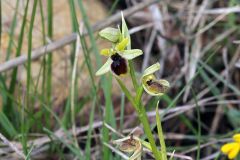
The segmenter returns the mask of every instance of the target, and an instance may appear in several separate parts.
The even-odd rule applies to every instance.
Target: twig
[[[217,130],[219,126],[219,123],[222,117],[224,112],[224,108],[218,105],[218,106],[215,113],[211,126],[210,131],[209,130],[210,135],[214,135]],[[229,70],[227,57],[227,48],[224,48],[223,51],[223,61],[226,69]],[[229,81],[229,74],[230,73],[226,72],[226,80]],[[226,92],[227,87],[225,84],[224,87],[223,91]],[[221,99],[220,97],[219,102]]]
[[[71,87],[71,116],[72,128],[72,132],[75,142],[76,145],[79,149],[79,146],[77,140],[76,131],[75,114],[75,99],[74,101],[75,94],[75,90],[76,76],[78,61],[79,54],[81,46],[80,43],[80,37],[81,36],[77,35],[76,45],[75,52],[75,56],[74,61],[72,74]],[[82,27],[83,27],[82,23],[81,23],[79,28],[80,32],[82,31]],[[81,32],[80,34],[82,34]]]
[[[112,146],[104,142],[102,143],[114,152],[118,154],[120,156],[125,160],[128,160],[129,158],[129,157],[125,155],[125,154],[120,151],[116,149]]]
[[[11,148],[20,156],[24,159],[26,159],[26,156],[19,150],[17,149],[19,148],[17,148],[9,141],[0,133],[0,138],[3,142],[3,143],[7,145]]]
[[[240,6],[233,6],[235,7],[220,8],[206,10],[202,13],[206,14],[215,14],[230,13],[239,13],[240,11]]]
[[[32,51],[32,55],[31,59],[34,60],[38,59],[40,57],[66,45],[71,43],[75,41],[77,37],[77,35],[76,33],[72,33],[72,34],[66,36],[61,39],[58,40],[41,47],[36,49]],[[27,61],[27,56],[22,54],[22,56],[14,58],[0,65],[0,73],[8,70],[23,64]],[[119,11],[118,13],[117,13],[110,17],[106,20],[101,21],[92,26],[94,32],[101,29],[112,24],[113,23],[118,21],[119,19],[120,21],[121,15]],[[138,11],[152,4],[159,2],[159,0],[148,0],[150,1],[145,1],[141,3],[123,11],[124,16],[127,17],[128,17]],[[83,35],[87,35],[87,31],[85,30],[84,29]]]
[[[32,54],[31,59],[34,60],[35,60],[44,55],[55,50],[73,42],[76,40],[77,34],[75,33],[73,33],[61,39],[53,42],[41,47],[36,49],[32,51]],[[27,61],[27,55],[23,55],[16,58],[14,58],[0,65],[0,73],[8,70],[23,64]]]
[[[202,149],[202,148],[216,144],[220,142],[229,142],[229,139],[218,139],[220,140],[215,140],[208,142],[205,143],[200,145],[200,149]],[[198,146],[194,146],[196,147],[191,148],[188,150],[181,153],[181,154],[185,154],[190,153],[198,149]]]

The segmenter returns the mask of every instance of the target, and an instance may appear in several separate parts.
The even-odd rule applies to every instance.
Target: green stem
[[[52,94],[51,96],[52,90],[52,54],[50,53],[48,54],[47,63],[47,76],[46,85],[47,89],[46,93],[47,99],[47,103],[50,108],[52,107],[52,100],[51,102]],[[53,36],[53,2],[52,0],[48,0],[47,3],[47,7],[48,23],[48,36],[51,40]],[[46,114],[46,119],[47,124],[45,125],[48,127],[50,127],[50,113]]]
[[[161,160],[160,151],[159,153],[153,136],[153,135],[151,131],[151,129],[148,119],[144,106],[140,103],[139,110],[140,112],[138,114],[140,120],[144,128],[144,130],[150,143],[152,150],[152,151],[154,155],[155,159],[160,160]]]
[[[118,82],[122,90],[128,99],[132,104],[136,111],[137,110],[138,112],[138,109],[137,104],[136,104],[134,99],[130,92],[129,91],[123,83],[119,78],[116,78],[116,79]]]
[[[116,78],[122,90],[125,94],[129,101],[131,102],[138,114],[138,116],[144,128],[144,130],[147,136],[151,146],[154,156],[157,160],[161,160],[160,151],[159,153],[156,145],[155,142],[148,119],[145,109],[141,102],[141,96],[142,98],[143,89],[141,85],[136,91],[137,91],[137,96],[136,94],[135,100],[129,91],[125,86],[120,79]]]
[[[133,64],[131,60],[127,61],[129,62],[130,73],[133,85],[135,90],[137,91],[138,89],[138,83],[136,78],[135,71]]]
[[[137,89],[137,94],[135,99],[138,104],[137,103],[138,107],[140,102],[141,102],[141,98],[144,90],[142,86],[139,86],[138,91]]]
[[[163,133],[161,121],[161,117],[159,113],[158,107],[159,101],[158,101],[156,109],[156,120],[158,133],[161,149],[161,154],[162,160],[167,160],[166,147]]]

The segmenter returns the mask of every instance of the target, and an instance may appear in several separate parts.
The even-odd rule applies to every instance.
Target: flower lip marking
[[[168,87],[165,86],[161,84],[156,81],[155,81],[152,79],[148,80],[146,82],[148,86],[149,89],[154,92],[157,93],[161,92],[164,93],[168,90]]]
[[[113,62],[111,64],[111,69],[115,74],[119,76],[122,75],[126,74],[128,72],[128,68],[127,61],[117,53],[116,53],[112,55],[111,58]]]

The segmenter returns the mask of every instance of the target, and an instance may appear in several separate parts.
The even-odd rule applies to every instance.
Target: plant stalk
[[[159,153],[156,145],[155,142],[148,119],[145,109],[141,102],[141,98],[142,96],[143,90],[142,86],[139,86],[138,90],[137,88],[137,94],[135,98],[135,100],[132,96],[128,90],[125,86],[120,79],[117,78],[117,80],[122,90],[128,99],[132,104],[133,106],[136,110],[138,114],[138,116],[143,126],[145,132],[150,143],[155,159],[160,160],[161,160],[160,151]]]

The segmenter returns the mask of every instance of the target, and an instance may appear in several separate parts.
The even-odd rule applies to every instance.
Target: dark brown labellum
[[[111,65],[111,69],[115,74],[119,76],[123,74],[126,74],[128,70],[127,65],[127,61],[118,54],[117,53],[113,55],[112,54],[111,58],[113,61]]]
[[[163,85],[156,81],[152,80],[149,80],[146,82],[150,91],[157,93],[162,92],[160,93],[164,93],[167,92],[168,88],[168,87]]]

